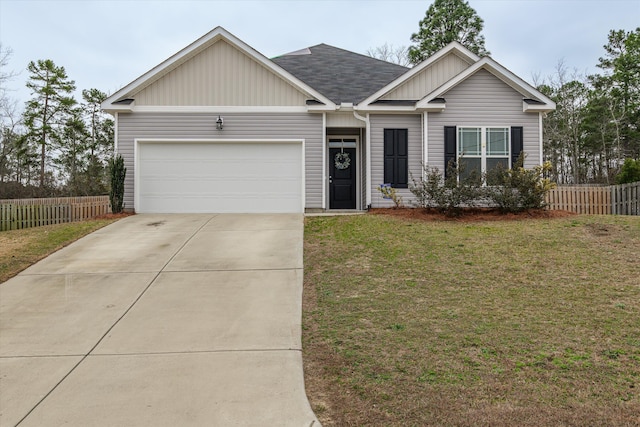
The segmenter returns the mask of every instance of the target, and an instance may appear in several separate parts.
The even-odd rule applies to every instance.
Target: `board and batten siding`
[[[539,117],[538,113],[523,113],[523,96],[489,72],[485,70],[482,69],[444,94],[446,109],[441,112],[427,114],[428,129],[428,151],[427,162],[429,166],[444,170],[444,126],[523,126],[523,146],[525,154],[525,167],[529,168],[541,164],[540,151]]]
[[[303,105],[310,96],[300,91],[275,73],[227,42],[220,40],[150,84],[134,95],[136,106],[208,106],[213,105],[236,106],[280,106]]]
[[[139,139],[172,139],[178,140],[219,139],[236,139],[241,140],[264,139],[305,139],[305,208],[322,208],[322,167],[323,143],[322,116],[307,113],[291,114],[265,113],[231,113],[223,114],[225,128],[221,131],[216,130],[215,122],[218,114],[202,113],[131,113],[133,114],[118,114],[118,153],[123,156],[127,170],[125,185],[125,209],[134,209],[134,140]]]
[[[385,95],[380,99],[387,100],[419,100],[453,77],[469,67],[470,63],[461,58],[453,53],[449,54],[435,62],[425,69],[402,84],[397,88]]]
[[[371,133],[371,182],[369,183],[371,190],[371,205],[373,208],[384,207],[391,207],[394,205],[391,200],[383,199],[378,189],[380,185],[384,183],[384,129],[408,129],[408,160],[409,172],[415,177],[420,177],[422,172],[422,123],[420,114],[404,115],[370,115]],[[410,206],[413,196],[409,189],[396,189],[397,193],[402,197],[405,204]],[[411,182],[411,174],[408,181]]]

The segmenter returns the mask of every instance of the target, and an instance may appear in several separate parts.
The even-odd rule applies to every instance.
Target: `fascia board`
[[[133,110],[133,105],[125,105],[111,104],[107,104],[105,100],[101,105],[101,110],[112,115],[118,112],[132,112]]]
[[[461,44],[454,41],[449,44],[439,51],[416,66],[412,68],[396,79],[364,100],[360,104],[364,106],[376,101],[378,99],[399,86],[437,61],[448,54],[453,51],[464,59],[473,63],[477,62],[480,58]]]
[[[523,101],[523,112],[540,113],[538,112],[548,113],[554,111],[556,108],[556,104],[553,102],[551,102],[551,105],[547,104],[539,105],[530,105]]]
[[[361,107],[359,106],[354,110],[365,112],[416,112],[416,106],[383,106],[369,105]]]
[[[195,55],[200,51],[221,39],[226,41],[238,48],[248,55],[303,92],[305,92],[327,105],[334,106],[335,104],[314,89],[295,77],[250,46],[226,30],[219,26],[214,29],[167,59],[109,97],[100,106],[106,111],[112,108],[112,103],[129,96],[147,86]]]
[[[480,60],[445,83],[433,91],[417,103],[417,108],[426,108],[427,104],[434,99],[439,97],[480,70],[485,69],[518,92],[527,97],[537,99],[544,103],[546,108],[550,108],[555,109],[555,103],[543,94],[507,69],[489,57],[485,57]]]

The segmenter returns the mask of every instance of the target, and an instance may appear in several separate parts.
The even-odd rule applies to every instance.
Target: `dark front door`
[[[329,182],[330,204],[330,209],[356,209],[356,148],[329,148],[329,169],[330,177]]]

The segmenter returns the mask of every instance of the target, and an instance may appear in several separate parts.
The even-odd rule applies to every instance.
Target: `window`
[[[408,188],[408,129],[384,129],[384,183],[390,184],[395,188]]]
[[[523,149],[523,126],[501,127],[466,127],[444,126],[444,154],[445,176],[448,172],[447,167],[451,162],[455,163],[459,159],[463,164],[464,174],[467,175],[475,171],[479,173],[486,172],[501,164],[507,168],[515,164]]]
[[[506,168],[510,168],[510,151],[509,128],[501,127],[459,127],[458,132],[457,155],[460,160],[464,176],[467,176],[475,172],[478,176],[496,167],[500,164]]]

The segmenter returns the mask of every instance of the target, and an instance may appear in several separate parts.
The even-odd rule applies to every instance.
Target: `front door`
[[[329,147],[329,183],[330,209],[356,209],[356,148],[342,148]]]

